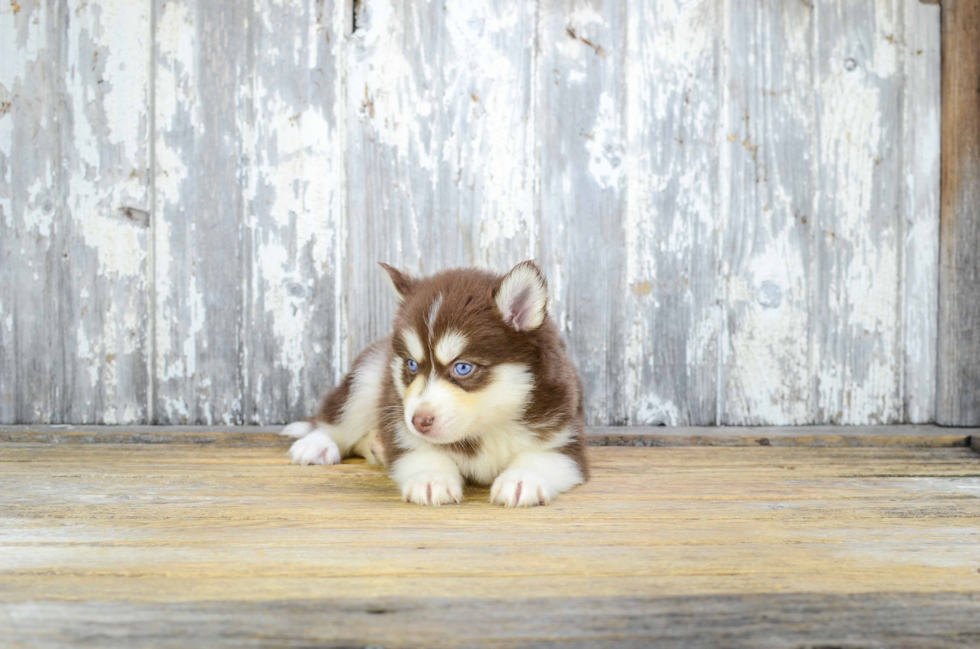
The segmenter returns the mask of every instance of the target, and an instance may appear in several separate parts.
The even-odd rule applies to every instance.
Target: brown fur
[[[553,321],[546,315],[538,328],[519,330],[522,322],[512,322],[514,314],[502,314],[495,299],[506,276],[475,269],[461,269],[446,271],[427,278],[413,278],[382,263],[402,299],[393,323],[393,335],[375,343],[358,356],[351,371],[340,385],[326,396],[315,419],[328,424],[336,424],[344,418],[346,405],[355,386],[355,376],[370,358],[383,353],[386,359],[378,397],[378,435],[374,453],[389,468],[406,452],[398,443],[397,430],[404,425],[404,407],[390,369],[393,359],[405,359],[411,356],[400,332],[409,327],[418,334],[426,352],[424,358],[418,360],[418,372],[427,376],[430,372],[467,392],[476,393],[487,387],[494,378],[493,367],[506,363],[525,366],[533,376],[533,384],[526,407],[518,422],[543,443],[570,428],[575,434],[565,446],[556,450],[574,460],[586,480],[589,476],[581,382]],[[460,331],[466,338],[466,361],[474,364],[473,374],[461,379],[452,374],[452,363],[442,365],[430,345],[451,330]],[[477,458],[484,446],[479,436],[446,443],[446,450],[460,457]],[[544,278],[533,262],[524,262],[517,269],[533,270],[544,284]],[[402,382],[407,386],[414,378],[403,361]],[[515,297],[515,302],[526,304],[533,297],[529,291]],[[429,323],[429,311],[437,300],[440,304],[436,319]]]
[[[534,379],[534,387],[522,421],[543,441],[571,425],[577,432],[573,442],[560,450],[576,461],[585,477],[589,475],[584,432],[584,415],[581,383],[576,370],[567,356],[565,346],[552,320],[547,315],[541,327],[530,331],[518,331],[507,325],[494,300],[505,276],[476,269],[458,269],[443,272],[428,278],[412,279],[397,271],[392,283],[407,290],[393,324],[393,332],[410,326],[424,338],[428,332],[427,311],[441,294],[442,300],[434,326],[433,339],[437,340],[448,330],[458,330],[467,337],[467,360],[477,364],[476,374],[463,380],[453,378],[450,367],[442,366],[427,345],[426,356],[419,364],[419,373],[426,374],[434,367],[438,375],[467,391],[481,390],[491,378],[490,367],[504,363],[520,363],[529,367]],[[401,420],[400,399],[389,372],[382,393],[381,438],[386,450],[388,464],[394,462],[403,452],[395,442],[395,429]],[[456,442],[454,450],[469,455],[479,452],[478,440]],[[398,357],[409,356],[400,335],[392,338],[391,354]],[[411,378],[405,369],[404,382],[409,383]]]

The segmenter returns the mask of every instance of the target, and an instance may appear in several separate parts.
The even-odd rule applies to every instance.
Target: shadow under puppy
[[[362,351],[342,384],[325,397],[318,414],[311,421],[289,424],[281,434],[298,438],[289,451],[294,463],[306,465],[336,464],[350,454],[385,464],[407,501],[425,505],[460,503],[464,480],[491,486],[490,502],[510,507],[542,505],[588,478],[581,381],[547,312],[547,284],[537,265],[529,261],[517,265],[505,277],[479,269],[454,269],[419,280],[382,263],[400,300],[391,335]]]

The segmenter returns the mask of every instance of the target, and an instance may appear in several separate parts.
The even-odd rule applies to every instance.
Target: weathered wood
[[[538,37],[540,52],[535,82],[537,90],[538,155],[540,162],[540,262],[550,282],[551,314],[568,344],[569,353],[583,380],[588,422],[602,424],[624,417],[625,408],[617,388],[623,373],[623,319],[615,314],[622,312],[626,298],[620,289],[625,276],[622,253],[625,242],[622,215],[626,204],[625,59],[625,3],[590,0],[546,0],[540,3]]]
[[[612,427],[596,427],[588,430],[590,444],[597,446],[707,446],[742,447],[746,446],[867,448],[880,447],[922,448],[929,447],[960,447],[968,445],[969,436],[966,431],[974,430],[980,434],[980,429],[951,430],[935,426],[806,426],[749,428],[745,427],[690,427],[686,428]]]
[[[720,294],[716,280],[719,258],[718,234],[714,225],[718,199],[717,184],[718,171],[717,142],[720,87],[718,76],[721,54],[717,36],[722,26],[721,5],[709,0],[692,2],[627,0],[626,59],[626,144],[625,281],[619,285],[624,309],[615,316],[624,319],[623,361],[618,388],[623,403],[613,411],[613,420],[633,424],[703,425],[718,423],[717,392],[719,353]]]
[[[980,424],[980,98],[980,0],[942,0],[942,168],[939,305],[939,359],[936,420],[941,424],[963,426]]]
[[[776,0],[763,3],[734,3],[724,31],[725,54],[721,61],[723,97],[723,123],[720,128],[720,190],[724,319],[721,323],[722,349],[719,383],[720,422],[729,425],[756,425],[776,422],[798,424],[820,422],[814,408],[813,327],[819,322],[812,312],[812,292],[814,287],[813,202],[816,181],[812,174],[814,120],[813,107],[820,90],[812,84],[815,13],[820,5]]]
[[[148,300],[147,291],[149,124],[148,120],[150,28],[149,3],[106,0],[95,5],[82,2],[12,4],[0,14],[0,39],[4,44],[0,102],[0,250],[5,279],[0,295],[0,421],[103,423],[146,421]]]
[[[341,348],[346,326],[341,307],[345,252],[344,153],[347,139],[340,107],[344,104],[340,70],[349,15],[344,1],[303,0],[289,3],[262,1],[251,3],[249,54],[251,69],[248,87],[241,89],[249,117],[245,136],[246,214],[243,230],[245,286],[241,360],[243,374],[242,420],[249,423],[282,422],[309,417],[329,388],[341,380],[342,364]]]
[[[407,0],[374,0],[359,3],[358,28],[351,40],[347,72],[349,147],[349,194],[351,225],[349,232],[349,357],[388,332],[395,302],[377,262],[382,261],[420,275],[455,266],[488,266],[499,271],[536,254],[534,195],[534,115],[531,104],[537,3],[527,0],[514,3],[420,3]]]
[[[970,436],[980,435],[980,429],[956,429],[924,425],[904,426],[861,426],[847,427],[825,426],[773,427],[744,428],[740,427],[592,427],[587,429],[589,444],[595,446],[736,446],[857,447],[960,447],[969,445]],[[286,449],[293,440],[278,436],[279,427],[259,426],[74,426],[0,425],[0,443],[69,444],[199,444],[219,447],[230,446],[264,446]]]
[[[0,13],[0,264],[0,422],[278,423],[308,414],[364,345],[387,331],[394,302],[374,262],[384,260],[418,273],[474,263],[502,270],[523,258],[538,257],[553,287],[553,314],[583,375],[589,421],[594,424],[790,424],[924,422],[934,420],[936,402],[980,410],[973,390],[977,355],[959,343],[972,335],[974,300],[946,281],[945,392],[936,394],[937,294],[938,10],[912,1],[741,3],[616,0],[526,0],[515,6],[487,1],[443,4],[385,0],[359,1],[356,31],[349,1],[214,3],[201,0],[17,2]],[[947,227],[947,268],[963,291],[971,291],[970,231],[954,237]],[[977,138],[955,137],[963,151]]]
[[[594,479],[544,508],[507,511],[487,504],[487,489],[470,489],[459,507],[421,508],[402,504],[397,489],[379,468],[356,462],[330,467],[296,467],[271,449],[138,444],[108,445],[5,444],[0,446],[0,604],[5,636],[28,644],[169,642],[316,643],[362,638],[387,645],[459,637],[521,644],[576,636],[611,641],[660,637],[760,646],[783,637],[811,647],[819,641],[900,646],[909,633],[920,645],[962,630],[956,640],[971,647],[976,638],[976,535],[980,533],[979,464],[971,449],[593,448]]]
[[[901,2],[879,0],[873,3],[840,3],[829,0],[814,3],[815,17],[814,84],[819,88],[815,108],[813,168],[814,179],[812,232],[815,255],[811,272],[814,279],[814,358],[816,422],[847,424],[900,422],[903,418],[902,372],[903,340],[896,323],[903,319],[899,278],[905,231],[900,214],[901,194],[902,91],[901,76]]]
[[[937,366],[939,247],[938,221],[940,177],[940,117],[941,112],[940,9],[915,2],[904,2],[904,39],[901,45],[905,83],[902,107],[903,138],[902,143],[902,199],[901,214],[904,233],[903,265],[901,279],[904,285],[904,421],[909,424],[935,421]]]
[[[182,648],[190,644],[213,647],[286,646],[348,647],[355,646],[411,647],[509,646],[618,647],[742,647],[751,648],[884,646],[898,648],[961,648],[977,642],[976,624],[980,603],[973,594],[865,593],[856,595],[800,594],[735,595],[731,596],[530,598],[523,595],[505,599],[443,597],[418,600],[382,596],[366,599],[288,599],[259,602],[220,601],[140,604],[105,602],[44,601],[0,606],[12,622],[7,641],[41,647],[88,643],[111,647],[141,645]]]
[[[67,55],[63,29],[64,7],[58,3],[25,3],[16,13],[6,8],[0,15],[0,174],[0,263],[3,275],[0,288],[0,418],[3,422],[65,422],[68,365],[74,362],[64,355],[64,343],[74,344],[74,330],[70,335],[65,303],[54,297],[62,294],[66,276],[66,256],[70,245],[65,230],[66,173],[60,156],[64,118],[60,98],[65,82],[65,60]]]
[[[250,71],[249,43],[250,16],[247,3],[215,3],[204,0],[155,0],[155,105],[153,261],[155,302],[154,306],[153,421],[159,423],[240,423],[243,419],[244,373],[242,368],[245,261],[242,232],[245,211],[243,186],[247,177],[242,167],[245,131],[249,121],[247,94]]]
[[[50,299],[61,300],[66,310],[62,329],[66,394],[60,417],[62,421],[109,424],[147,421],[149,301],[148,296],[148,255],[150,211],[149,172],[150,131],[149,98],[150,94],[151,6],[147,0],[106,0],[95,4],[75,1],[65,2],[66,40],[65,100],[61,152],[66,168],[63,267],[65,275],[61,291]]]

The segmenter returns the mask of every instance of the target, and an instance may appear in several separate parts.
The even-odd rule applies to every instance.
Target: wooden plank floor
[[[694,646],[980,646],[980,455],[966,445],[931,447],[593,447],[594,479],[547,507],[512,511],[489,506],[487,489],[469,488],[462,506],[426,509],[401,503],[396,488],[379,469],[357,461],[332,468],[289,466],[282,441],[253,444],[225,443],[115,444],[0,442],[0,644],[34,646],[70,644],[184,646],[487,646],[571,644]]]

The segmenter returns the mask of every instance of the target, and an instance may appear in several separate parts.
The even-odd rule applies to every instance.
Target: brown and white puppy
[[[491,486],[490,501],[508,507],[542,505],[588,478],[581,383],[549,314],[546,280],[533,262],[522,262],[504,276],[477,269],[456,269],[418,280],[384,264],[400,301],[391,336],[375,343],[359,355],[350,374],[324,400],[318,415],[310,421],[290,424],[281,433],[298,439],[289,451],[294,464],[334,464],[353,454],[384,464],[401,488],[404,500],[428,506],[461,502],[464,481]]]

